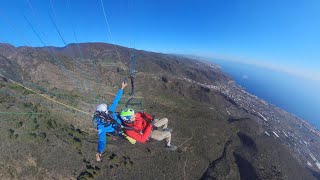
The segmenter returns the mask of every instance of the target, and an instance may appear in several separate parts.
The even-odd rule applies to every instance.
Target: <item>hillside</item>
[[[307,123],[280,109],[246,92],[236,85],[234,81],[217,66],[209,63],[178,56],[131,49],[117,46],[120,59],[113,45],[101,43],[84,43],[82,44],[71,44],[63,48],[49,47],[34,48],[28,47],[16,47],[6,44],[0,44],[0,84],[1,137],[0,170],[2,179],[55,179],[84,179],[88,178],[107,179],[320,179],[320,136]],[[169,152],[164,149],[164,143],[155,141],[133,145],[123,139],[114,141],[109,138],[108,146],[101,162],[95,161],[97,135],[91,128],[91,116],[97,104],[106,101],[109,105],[124,78],[129,75],[129,59],[133,51],[137,60],[136,69],[135,90],[136,96],[142,100],[146,111],[159,117],[167,117],[173,130],[173,143],[179,147],[178,152]],[[118,108],[119,112],[123,108],[129,97],[130,87],[127,87]],[[48,99],[53,99],[76,109],[71,109]],[[17,82],[37,92],[30,91],[12,82]]]

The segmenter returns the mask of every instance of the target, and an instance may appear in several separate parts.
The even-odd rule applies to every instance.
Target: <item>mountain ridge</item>
[[[53,170],[60,162],[53,163],[50,167],[47,162],[41,164],[41,156],[30,154],[31,158],[43,168],[50,172],[60,173],[62,177],[87,177],[102,178],[121,173],[117,178],[136,178],[149,179],[160,175],[157,171],[153,170],[139,174],[131,172],[131,168],[136,170],[148,166],[157,167],[170,164],[162,169],[168,173],[164,177],[171,174],[176,178],[186,178],[186,173],[192,178],[231,178],[242,179],[248,177],[255,177],[261,179],[306,177],[310,179],[317,177],[317,170],[319,139],[301,126],[300,120],[271,105],[239,88],[231,78],[224,74],[218,66],[178,56],[138,50],[134,50],[137,58],[136,89],[137,95],[143,97],[146,108],[160,116],[169,117],[171,126],[176,130],[173,135],[173,141],[182,145],[177,153],[167,153],[162,151],[160,143],[154,142],[144,145],[136,145],[134,149],[124,142],[110,142],[111,147],[107,147],[107,161],[99,164],[94,161],[93,157],[95,145],[80,139],[89,137],[93,139],[94,135],[89,129],[89,121],[69,110],[62,109],[53,104],[46,104],[33,94],[13,86],[2,80],[2,89],[13,94],[26,94],[23,99],[16,99],[15,101],[32,102],[25,107],[40,109],[49,114],[58,115],[62,118],[49,121],[44,117],[46,124],[36,123],[45,131],[54,131],[60,128],[61,132],[72,133],[60,136],[56,134],[46,136],[43,140],[48,140],[57,146],[61,153],[67,151],[58,144],[65,144],[76,152],[80,152],[74,160],[69,160],[80,170]],[[116,46],[122,58],[119,60],[112,44],[87,43],[89,44],[79,44],[80,52],[76,43],[61,49],[52,47],[30,48],[18,48],[11,50],[6,46],[0,45],[1,61],[1,72],[26,85],[31,85],[42,93],[49,93],[53,98],[68,103],[92,113],[96,96],[101,100],[113,98],[106,92],[115,92],[119,84],[128,74],[129,60],[132,49]],[[13,146],[19,146],[13,141],[19,141],[22,135],[18,133],[25,126],[14,129],[13,127],[4,141]],[[5,97],[0,97],[13,106],[4,106],[0,109],[15,110],[16,103]],[[35,133],[38,138],[42,138],[41,131],[29,129],[30,133]],[[150,163],[145,165],[140,159],[131,160],[135,155]],[[152,156],[143,157],[146,148],[150,150]],[[271,160],[265,157],[276,155],[278,159]],[[50,49],[57,58],[52,57],[46,50]],[[19,170],[13,173],[13,177],[19,177]],[[18,71],[8,71],[16,67],[22,68]],[[36,171],[44,177],[50,175]],[[289,169],[296,169],[293,173],[289,174]],[[125,93],[123,101],[130,96]],[[102,167],[110,170],[101,172]],[[233,142],[225,146],[223,142]],[[304,167],[307,162],[313,165]],[[40,142],[47,147],[47,142]],[[300,140],[303,145],[296,145]],[[129,147],[132,152],[125,152]],[[62,125],[69,122],[73,125]],[[303,141],[310,144],[304,146]],[[251,170],[241,169],[243,166]],[[11,139],[18,134],[17,139]],[[61,142],[53,138],[60,138]],[[206,162],[208,158],[212,164]],[[9,158],[2,154],[4,159]],[[315,161],[309,154],[315,157]],[[271,151],[268,146],[273,147]],[[6,170],[2,165],[1,169]],[[124,106],[123,102],[120,107]]]

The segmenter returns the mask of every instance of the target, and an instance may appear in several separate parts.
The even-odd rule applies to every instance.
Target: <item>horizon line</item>
[[[275,63],[268,61],[259,60],[255,59],[243,58],[234,56],[222,55],[218,55],[214,54],[216,55],[208,55],[198,57],[200,58],[205,58],[206,60],[213,61],[214,59],[221,60],[229,62],[234,62],[247,65],[250,65],[278,72],[287,74],[293,76],[319,82],[320,80],[320,73],[316,71],[310,69],[302,68],[304,67],[297,68],[287,64]]]

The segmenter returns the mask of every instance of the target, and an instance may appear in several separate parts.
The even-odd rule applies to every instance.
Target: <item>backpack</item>
[[[92,124],[93,128],[97,129],[98,125],[102,124],[106,127],[111,125],[114,124],[118,126],[120,125],[112,118],[110,114],[112,113],[111,111],[107,112],[109,113],[96,111],[94,114],[92,121]]]

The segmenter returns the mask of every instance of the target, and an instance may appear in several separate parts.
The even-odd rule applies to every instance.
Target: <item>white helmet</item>
[[[108,112],[108,109],[106,108],[108,108],[106,104],[101,104],[97,106],[96,111],[103,112]]]

